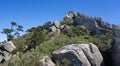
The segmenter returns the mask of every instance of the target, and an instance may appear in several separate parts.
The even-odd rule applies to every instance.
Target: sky
[[[10,28],[10,23],[14,21],[23,26],[24,26],[24,30],[26,30],[32,27],[37,27],[35,26],[43,25],[45,22],[50,21],[52,22],[56,20],[60,21],[65,17],[67,12],[70,11],[75,11],[91,16],[101,17],[103,20],[112,24],[116,24],[116,25],[120,24],[120,0],[0,0],[0,32],[2,32],[2,29],[5,28]],[[0,33],[0,42],[6,40],[6,35]]]

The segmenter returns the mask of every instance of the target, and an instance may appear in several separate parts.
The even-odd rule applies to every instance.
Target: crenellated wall
[[[81,25],[87,28],[91,31],[92,31],[93,34],[98,34],[98,36],[100,31],[97,30],[100,30],[101,28],[113,30],[115,38],[116,37],[120,37],[120,29],[117,25],[111,24],[107,22],[105,22],[99,17],[91,17],[87,16],[84,14],[79,13],[79,12],[70,11],[68,12],[66,17],[69,18],[73,18],[75,26],[76,25]],[[100,34],[101,34],[101,33],[100,32]]]

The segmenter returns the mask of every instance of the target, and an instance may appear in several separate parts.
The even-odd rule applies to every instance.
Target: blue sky
[[[29,29],[29,28],[44,24],[45,22],[49,21],[62,20],[64,16],[65,16],[67,11],[75,11],[86,14],[86,15],[93,16],[102,17],[104,21],[106,21],[112,24],[120,24],[120,7],[120,0],[0,0],[0,32],[2,32],[2,29],[6,27],[10,27],[10,22],[14,21],[24,26],[24,30]],[[6,35],[2,34],[0,34],[0,41],[2,41],[6,39]]]

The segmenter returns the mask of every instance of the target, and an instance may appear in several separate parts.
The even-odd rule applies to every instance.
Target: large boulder
[[[64,60],[64,58],[69,60],[71,63],[71,65],[80,66],[104,66],[103,63],[103,58],[100,52],[97,47],[93,44],[91,43],[87,43],[89,44],[73,44],[65,46],[61,48],[60,49],[53,52],[52,55],[54,61],[57,59],[59,59],[61,62],[63,58]],[[62,63],[64,63],[63,61]]]
[[[52,61],[48,56],[46,56],[40,60],[41,64],[41,66],[55,66],[55,65]]]
[[[6,49],[4,50],[6,50],[10,52],[11,52],[16,48],[12,41],[9,41],[7,42],[2,46]]]
[[[6,61],[10,60],[12,55],[9,53],[11,52],[16,48],[12,41],[9,41],[4,44],[0,45],[0,61],[2,64],[5,60]]]
[[[52,24],[57,28],[61,27],[60,26],[60,22],[58,21],[56,21]]]
[[[3,51],[4,58],[3,56],[4,60],[8,61],[9,60],[10,60],[12,55],[9,53],[5,51]]]
[[[57,28],[54,26],[53,26],[49,28],[49,32],[56,32]]]

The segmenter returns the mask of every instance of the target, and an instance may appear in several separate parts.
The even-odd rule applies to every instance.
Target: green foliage
[[[84,28],[80,26],[74,26],[64,31],[63,34],[68,35],[66,36],[70,37],[83,36],[90,35],[90,31],[89,30]]]
[[[45,31],[44,30],[40,25],[38,28],[34,29],[33,34],[28,40],[27,43],[28,45],[28,49],[34,48],[40,44],[41,43],[45,41],[46,39],[47,41],[47,36]]]
[[[112,45],[113,41],[113,33],[110,31],[104,35],[100,36],[92,36],[87,39],[92,43],[96,44],[98,48],[102,51],[104,51],[110,49]]]
[[[29,29],[25,32],[31,33],[29,32],[35,32],[33,31],[37,28],[35,27],[33,27]]]
[[[71,66],[71,62],[67,59],[65,58],[61,60],[62,61],[56,60],[56,66]],[[72,64],[72,66],[73,66],[73,65]]]
[[[63,19],[65,20],[61,21],[61,25],[65,24],[71,26],[69,25],[73,25],[73,19],[71,18],[65,18]]]
[[[23,32],[23,26],[19,25],[18,26],[16,22],[11,22],[11,28],[4,28],[2,32],[0,32],[7,35],[7,41],[9,41],[13,39],[13,38],[17,36],[18,38],[20,36],[20,32]],[[16,28],[14,28],[15,25]]]
[[[12,30],[8,28],[4,28],[3,31],[4,32],[0,32],[7,35],[7,41],[11,40],[12,38],[13,40],[13,35],[10,34],[13,32]]]
[[[43,28],[48,30],[50,26],[51,28],[52,24],[49,20],[48,22],[46,22],[43,26]]]
[[[39,61],[40,57],[38,56],[40,55],[39,52],[35,51],[37,52],[34,51],[33,53],[31,50],[31,52],[23,54],[24,55],[19,55],[15,57],[14,57],[7,62],[3,64],[0,65],[3,66],[40,66],[41,63]]]
[[[47,29],[52,25],[51,22],[48,22],[46,23],[42,26],[34,27],[26,31],[28,32],[27,34],[22,36],[18,38],[13,40],[14,43],[17,48],[14,52],[11,53],[14,54],[20,53],[15,57],[13,58],[9,61],[2,65],[3,66],[39,66],[42,64],[39,61],[42,57],[48,55],[50,58],[52,53],[52,52],[66,45],[71,44],[78,44],[82,42],[87,42],[85,43],[89,42],[94,43],[99,48],[101,52],[105,52],[111,48],[111,45],[113,41],[113,35],[112,31],[105,29],[101,29],[101,32],[105,35],[99,35],[99,36],[97,35],[91,36],[90,31],[87,29],[81,26],[74,26],[73,27],[71,18],[69,20],[68,18],[64,19],[61,23],[62,24],[66,24],[70,26],[71,27],[63,31],[63,33],[59,35],[55,33],[54,34],[53,36],[49,37],[46,35],[47,31],[46,29]],[[18,31],[23,31],[22,29],[23,27],[19,25],[18,26],[19,27],[15,29],[17,30],[15,30],[12,28],[15,28],[13,27],[18,25],[15,22],[10,23],[13,25],[10,27],[13,29],[8,29],[10,28],[3,29],[3,33],[8,35],[8,36],[12,35],[12,31],[16,31],[15,33],[17,34],[19,33]],[[61,60],[63,61],[56,60],[56,65],[59,66],[67,66],[71,65],[71,62],[69,60],[65,59]],[[108,54],[103,53],[106,55]],[[9,36],[8,38],[10,38]],[[72,66],[74,66],[73,64]]]

